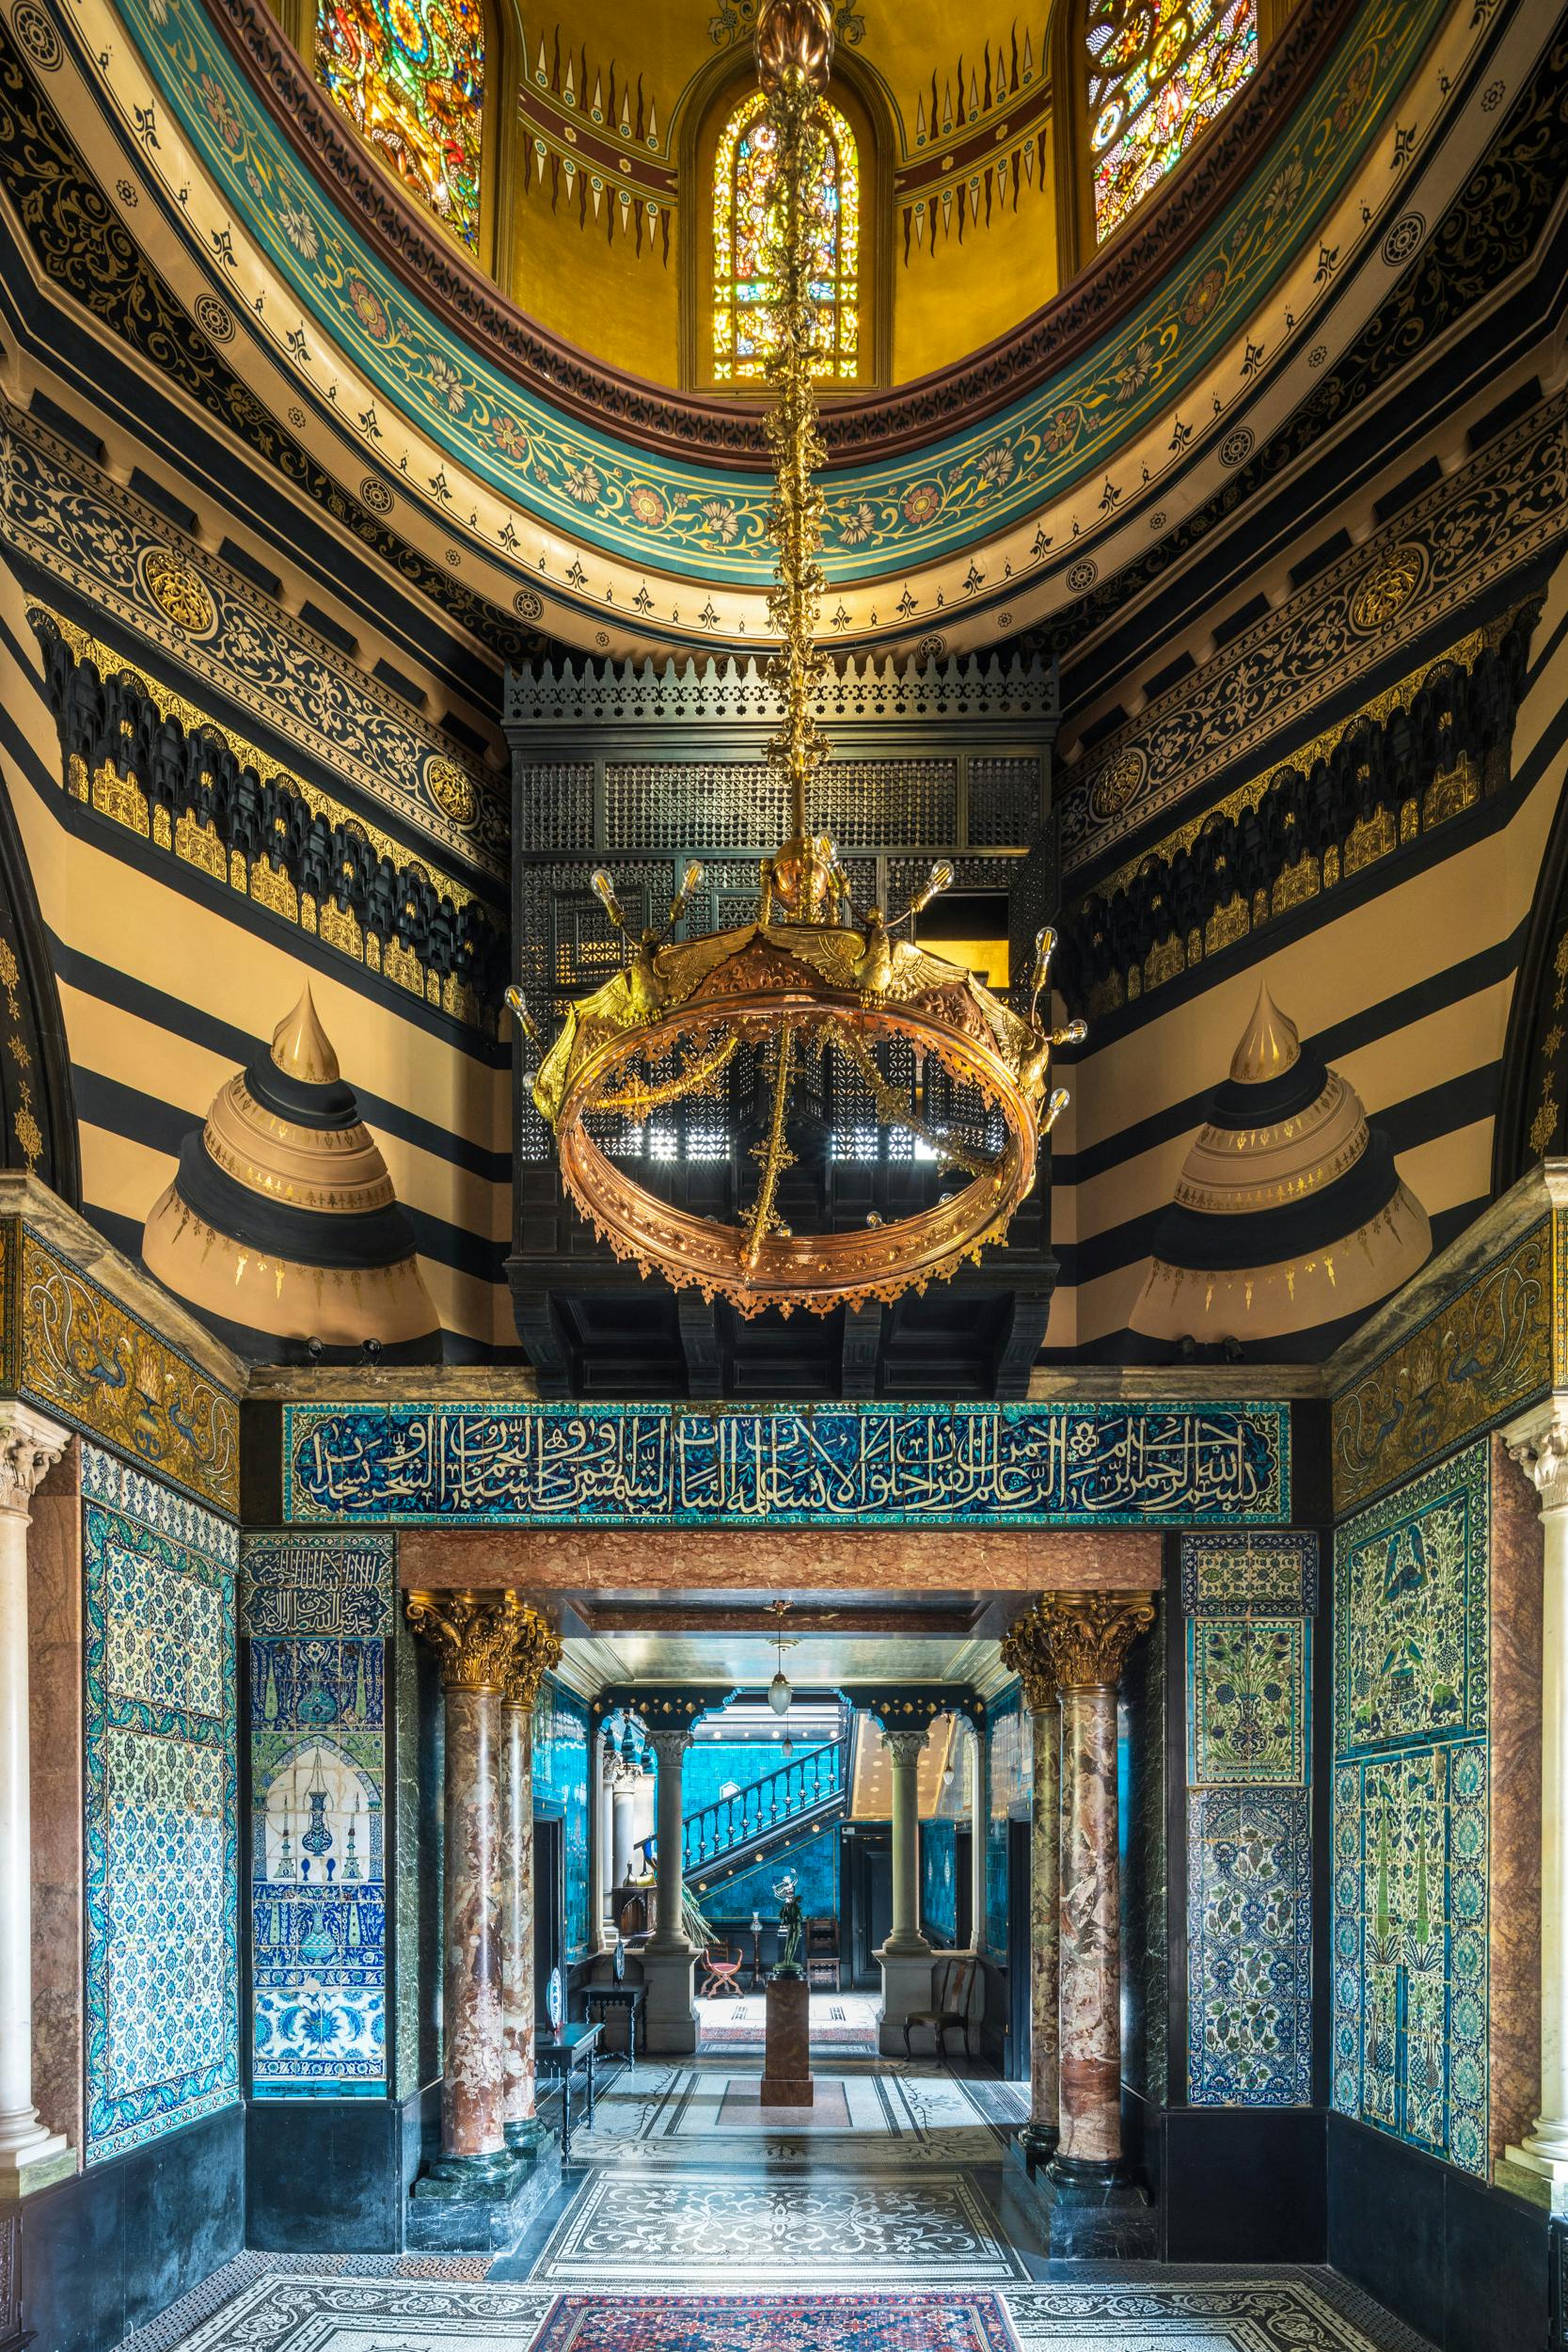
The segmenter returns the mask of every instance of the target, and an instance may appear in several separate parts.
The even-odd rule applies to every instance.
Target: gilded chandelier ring
[[[567,1086],[556,1127],[561,1170],[575,1204],[619,1257],[664,1273],[673,1284],[727,1297],[748,1317],[771,1305],[825,1314],[843,1304],[892,1299],[911,1288],[946,1278],[1002,1234],[1036,1180],[1037,1135],[1034,1110],[1006,1063],[982,1041],[911,1004],[884,1004],[870,1011],[848,993],[825,990],[796,994],[766,992],[691,999],[631,1031],[621,1031],[580,1057]],[[1001,1115],[1005,1133],[994,1165],[928,1208],[880,1225],[807,1235],[768,1232],[749,1248],[747,1222],[724,1223],[667,1204],[607,1154],[588,1130],[587,1120],[626,1064],[641,1055],[654,1063],[685,1040],[696,1057],[718,1027],[736,1030],[754,1043],[781,1034],[786,1022],[800,1035],[847,1023],[858,1034],[897,1039],[938,1060],[953,1077],[974,1087]]]

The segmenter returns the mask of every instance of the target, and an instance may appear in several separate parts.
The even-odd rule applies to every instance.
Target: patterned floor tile
[[[1016,2280],[1028,2276],[1024,2264],[999,2233],[994,2215],[974,2185],[960,2173],[890,2180],[702,2171],[689,2165],[677,2177],[602,2168],[572,2205],[533,2267],[534,2280],[564,2286],[667,2283],[669,2287],[832,2285],[906,2285]]]
[[[1158,2282],[1132,2278],[1013,2290],[1005,2299],[1021,2352],[1420,2352],[1418,2339],[1325,2274],[1168,2273]]]

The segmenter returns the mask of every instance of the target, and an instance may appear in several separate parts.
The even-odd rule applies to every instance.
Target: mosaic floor
[[[782,2129],[758,2124],[756,2068],[725,2055],[622,2074],[600,2100],[594,2132],[581,2131],[560,2196],[515,2249],[502,2257],[239,2257],[120,2352],[1428,2352],[1419,2341],[1326,2270],[1196,2272],[1135,2261],[1069,2264],[1050,2258],[1042,2212],[1006,2144],[1021,2114],[1019,2087],[924,2065],[847,2059],[818,2079],[818,2106]]]

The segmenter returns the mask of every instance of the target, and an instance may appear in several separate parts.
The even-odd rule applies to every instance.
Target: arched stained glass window
[[[316,0],[314,67],[322,86],[404,184],[473,251],[478,249],[485,43],[482,0]]]
[[[1088,53],[1088,115],[1097,241],[1101,242],[1123,224],[1137,204],[1181,158],[1196,136],[1220,113],[1255,69],[1258,46],[1258,0],[1088,0],[1086,28]]]
[[[732,111],[720,136],[714,167],[713,373],[717,382],[760,384],[776,339],[775,309],[780,292],[777,252],[768,219],[768,190],[775,167],[773,135],[766,119],[764,93],[755,90]],[[856,138],[841,111],[825,101],[826,130],[821,167],[810,196],[813,239],[811,292],[814,308],[813,373],[822,379],[853,382],[860,375],[860,300],[861,174]]]

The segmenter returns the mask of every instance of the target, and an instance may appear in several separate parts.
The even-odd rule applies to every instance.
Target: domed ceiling
[[[435,220],[370,151],[257,0],[84,0],[71,42],[32,9],[60,106],[94,176],[199,330],[308,463],[470,596],[572,645],[622,657],[691,643],[742,653],[766,635],[768,485],[755,400],[672,387],[680,356],[634,332],[651,365],[636,375],[608,301],[573,310],[564,289],[601,287],[590,258],[627,236],[665,328],[690,317],[692,289],[663,258],[661,218],[623,190],[661,170],[680,181],[701,155],[701,107],[744,77],[748,26],[742,0],[655,0],[635,17],[604,0],[563,20],[503,21],[497,45],[522,62],[517,116],[497,119],[493,171],[507,151],[511,204],[492,195],[488,258]],[[1055,215],[1074,184],[1055,145],[1084,108],[1052,95],[1053,24],[1024,14],[966,27],[961,52],[947,9],[866,0],[839,12],[840,87],[878,144],[867,266],[882,272],[885,359],[945,349],[942,365],[831,402],[826,618],[845,649],[979,648],[1045,623],[1188,525],[1345,354],[1461,189],[1491,130],[1497,87],[1515,88],[1549,28],[1528,8],[1498,20],[1465,0],[1307,0],[1264,44],[1256,72],[1180,166],[1055,294],[1073,240]],[[616,148],[596,214],[577,167],[562,248],[564,125]],[[941,235],[942,323],[898,326],[914,256]],[[1010,158],[1005,192],[975,144]],[[997,332],[997,284],[1011,325]]]

